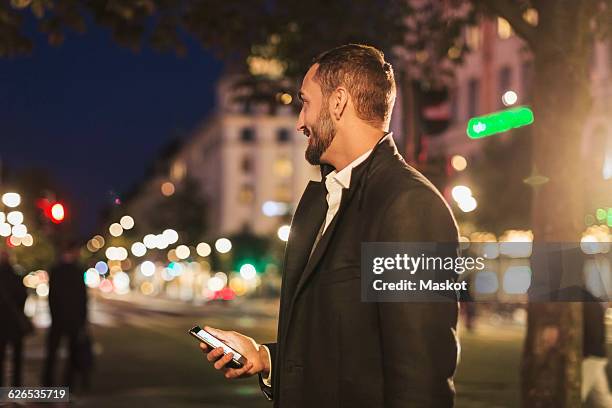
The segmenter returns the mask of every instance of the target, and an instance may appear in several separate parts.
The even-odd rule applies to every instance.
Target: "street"
[[[240,331],[262,342],[274,340],[276,329],[276,301],[218,302],[198,306],[143,297],[92,299],[90,315],[95,341],[96,362],[91,391],[72,393],[73,406],[92,407],[132,407],[142,404],[152,407],[271,407],[270,403],[262,396],[256,378],[228,381],[210,366],[187,331],[194,324],[207,324],[220,328]],[[460,331],[462,351],[461,360],[456,378],[457,396],[456,404],[457,408],[512,407],[519,406],[519,370],[524,327],[520,324],[483,317],[474,332]],[[43,357],[44,330],[38,330],[36,335],[27,341],[26,354],[26,385],[37,385]],[[49,404],[29,404],[33,407],[41,406],[49,408]],[[612,343],[608,338],[608,348],[612,353]]]

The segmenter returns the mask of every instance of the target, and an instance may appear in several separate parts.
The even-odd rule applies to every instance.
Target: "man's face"
[[[303,132],[308,138],[308,145],[305,153],[305,157],[308,162],[313,165],[321,164],[321,158],[335,137],[336,129],[331,117],[327,100],[324,100],[320,86],[313,78],[319,65],[315,63],[308,71],[305,77],[300,91],[298,95],[302,102],[302,107],[297,124],[297,130]]]

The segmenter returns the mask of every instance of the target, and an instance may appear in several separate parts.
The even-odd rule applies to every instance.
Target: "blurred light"
[[[175,262],[171,262],[167,267],[169,274],[173,276],[173,277],[177,277],[181,275],[183,271],[183,266],[181,263]]]
[[[99,249],[105,246],[105,240],[101,235],[97,235],[92,238],[92,243],[95,247]]]
[[[145,255],[147,251],[147,247],[143,243],[139,242],[136,242],[132,244],[131,249],[132,254],[137,257],[141,257]]]
[[[155,238],[156,244],[156,248],[161,249],[166,249],[169,245],[170,244],[164,235],[165,234],[157,234]]]
[[[141,284],[140,289],[141,293],[142,293],[145,295],[149,295],[153,294],[154,290],[154,287],[152,283],[147,281]]]
[[[278,228],[277,235],[281,241],[287,242],[289,238],[290,230],[290,226],[288,225],[284,225]]]
[[[18,211],[12,211],[7,214],[6,218],[9,223],[13,225],[17,225],[22,224],[24,219],[23,214],[22,212]]]
[[[123,229],[128,230],[132,229],[134,226],[134,220],[131,216],[125,215],[120,220],[120,224]]]
[[[164,182],[161,186],[161,191],[163,195],[167,197],[172,196],[175,192],[175,187],[173,183],[171,182]]]
[[[179,245],[176,249],[176,254],[178,258],[182,260],[187,259],[190,255],[190,248],[185,245]]]
[[[215,245],[216,250],[221,253],[226,253],[230,251],[232,247],[232,244],[230,240],[226,238],[220,238],[216,240]]]
[[[17,246],[21,245],[21,238],[13,235],[9,239],[9,243],[13,246]]]
[[[43,297],[47,297],[49,293],[49,285],[46,283],[40,283],[36,288],[36,292],[38,296]]]
[[[586,226],[590,226],[594,224],[595,222],[595,218],[592,214],[588,214],[586,215],[585,216],[585,224]]]
[[[127,250],[126,249],[122,247],[118,247],[117,249],[116,247],[117,253],[117,260],[123,261],[123,260],[127,259],[128,255],[129,255]]]
[[[91,288],[97,288],[100,284],[100,276],[97,270],[93,268],[89,268],[85,273],[84,279],[85,281],[86,286],[90,287]]]
[[[27,232],[27,228],[26,226],[22,224],[17,224],[19,225],[14,225],[12,228],[12,233],[14,236],[18,238],[22,238],[26,236]]]
[[[2,198],[2,202],[8,207],[13,208],[18,206],[21,202],[21,197],[18,193],[11,192],[3,194]]]
[[[240,269],[240,276],[246,280],[250,280],[256,277],[256,270],[255,266],[249,263],[245,263],[247,264],[242,265]]]
[[[156,236],[152,234],[148,234],[143,238],[143,242],[147,249],[152,249],[156,248]]]
[[[108,279],[105,279],[100,282],[99,288],[102,292],[107,293],[108,293],[112,292],[113,288],[113,286],[112,282]]]
[[[51,206],[50,210],[50,214],[52,222],[57,223],[59,223],[63,221],[65,217],[65,209],[62,203],[55,203]]]
[[[606,218],[607,214],[606,210],[602,208],[598,208],[596,211],[596,217],[598,221],[604,221]]]
[[[507,90],[502,96],[502,103],[506,106],[510,106],[514,105],[517,101],[518,97],[517,93],[511,90]]]
[[[4,212],[0,211],[0,224],[5,223],[6,221],[6,216]]]
[[[168,261],[172,262],[176,262],[180,260],[177,255],[176,253],[176,249],[172,249],[168,251],[167,257]]]
[[[171,274],[169,269],[167,268],[163,268],[161,272],[162,279],[166,281],[170,281],[174,279],[174,276]]]
[[[503,277],[503,288],[506,293],[511,294],[525,294],[529,288],[531,283],[531,270],[529,266],[509,266]]]
[[[597,225],[587,228],[586,230],[582,235],[580,245],[582,251],[586,254],[592,255],[602,253],[608,253],[610,250],[610,241],[609,228],[605,225]]]
[[[177,242],[179,238],[179,234],[173,229],[165,229],[162,234],[164,238],[164,240],[169,244],[167,245],[173,244]]]
[[[508,131],[512,129],[529,125],[534,122],[534,113],[528,106],[517,106],[482,116],[469,119],[466,132],[470,139],[477,139]]]
[[[291,95],[287,93],[281,93],[279,97],[280,102],[285,105],[289,105],[291,103],[293,99]]]
[[[241,277],[235,277],[231,279],[229,283],[229,287],[239,296],[246,294],[247,290],[247,286],[244,281]]]
[[[10,224],[6,223],[1,223],[0,226],[0,236],[5,237],[7,237],[12,234],[11,233],[12,229]]]
[[[106,250],[105,254],[108,259],[114,261],[122,261],[128,258],[128,253],[126,249],[122,247],[110,247]]]
[[[125,294],[129,292],[130,278],[125,272],[121,271],[116,273],[113,277],[113,284],[115,288],[115,292],[118,294]]]
[[[287,214],[289,208],[288,204],[283,202],[273,201],[266,201],[262,206],[262,210],[263,214],[269,217],[280,216]]]
[[[512,35],[512,28],[509,22],[505,19],[501,17],[497,17],[497,29],[498,35],[500,39],[507,39],[511,37]]]
[[[211,249],[210,245],[204,242],[202,242],[198,244],[196,248],[196,252],[202,257],[206,257],[210,255],[211,253]]]
[[[467,161],[464,156],[458,155],[454,155],[451,159],[451,166],[457,171],[464,171],[467,166]]]
[[[472,197],[472,192],[470,188],[466,186],[460,185],[452,188],[451,194],[454,200],[459,203],[460,202],[464,201],[469,198]]]
[[[22,239],[22,245],[29,247],[33,245],[34,241],[32,235],[28,234],[26,234]]]
[[[108,271],[108,265],[103,261],[99,261],[95,264],[95,268],[100,275],[103,275],[107,273]]]
[[[512,230],[507,230],[499,237],[499,250],[500,254],[511,258],[529,258],[532,253],[532,247],[533,235],[532,231]]]
[[[486,271],[480,271],[476,273],[474,283],[474,287],[476,292],[482,294],[491,294],[497,291],[499,286],[497,276],[494,272]]]
[[[216,277],[212,277],[208,280],[207,285],[208,289],[215,292],[220,290],[224,287],[224,283],[220,278]]]
[[[522,16],[524,21],[528,23],[533,26],[537,26],[539,21],[539,17],[538,12],[535,8],[530,7],[524,11]]]
[[[467,213],[472,211],[476,209],[477,208],[477,204],[476,200],[472,197],[469,197],[464,200],[458,203],[459,208],[464,212]]]
[[[150,261],[144,261],[140,266],[140,270],[143,275],[148,277],[154,275],[156,268],[154,263]]]
[[[118,223],[114,223],[110,225],[109,229],[109,233],[114,237],[118,237],[122,235],[123,231],[123,230],[122,226]]]
[[[98,247],[97,249],[94,245],[94,241],[93,240],[89,240],[86,245],[86,247],[90,252],[94,253],[98,251]]]

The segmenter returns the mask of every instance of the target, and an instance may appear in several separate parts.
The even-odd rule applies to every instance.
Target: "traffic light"
[[[505,132],[512,129],[528,125],[534,122],[534,117],[533,112],[529,107],[523,106],[512,108],[500,111],[484,116],[471,118],[468,123],[466,132],[470,138],[475,139],[486,137],[495,134]]]
[[[55,224],[59,224],[65,221],[66,215],[66,210],[64,204],[58,201],[51,201],[47,199],[39,199],[38,202],[38,207],[42,209],[44,214],[49,220]]]

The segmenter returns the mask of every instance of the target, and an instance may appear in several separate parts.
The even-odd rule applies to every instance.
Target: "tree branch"
[[[535,45],[537,29],[528,23],[523,19],[523,11],[519,3],[511,0],[474,0],[475,4],[480,5],[487,9],[494,14],[506,19],[510,24],[515,32],[531,46]]]

